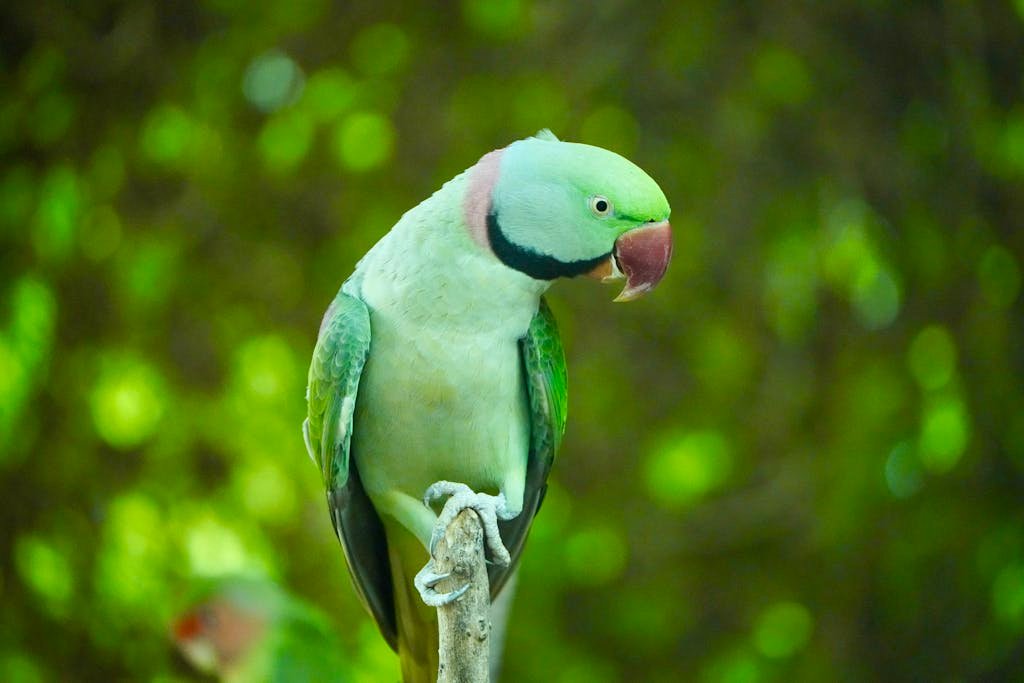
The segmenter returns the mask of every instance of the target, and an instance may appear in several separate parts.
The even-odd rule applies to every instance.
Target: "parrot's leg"
[[[425,493],[423,503],[430,509],[431,504],[438,499],[449,496],[433,527],[428,548],[431,558],[415,578],[414,583],[424,602],[434,607],[448,604],[458,599],[468,589],[468,585],[447,593],[438,593],[434,588],[438,582],[448,578],[451,574],[439,574],[435,572],[433,554],[437,544],[456,517],[465,509],[473,509],[479,516],[488,548],[495,563],[506,566],[511,562],[511,558],[501,539],[497,521],[514,519],[522,511],[522,488],[516,485],[515,490],[518,506],[514,508],[508,504],[504,492],[494,495],[475,492],[465,484],[446,481],[438,481],[431,485]]]
[[[425,507],[421,500],[396,490],[390,490],[374,502],[383,513],[393,518],[423,544],[424,548],[429,550],[429,542],[437,517],[429,507]]]
[[[432,531],[438,519],[435,513],[420,500],[397,491],[390,491],[380,498],[378,505],[416,537],[429,552]],[[414,577],[414,585],[427,605],[434,607],[445,605],[459,598],[468,589],[468,585],[448,593],[439,593],[434,589],[437,584],[451,575],[436,573],[432,556],[429,561]]]
[[[504,492],[495,496],[475,492],[465,484],[446,481],[437,481],[429,487],[424,496],[424,502],[428,507],[438,499],[449,496],[433,528],[429,548],[431,555],[448,527],[459,513],[466,509],[473,509],[479,515],[487,544],[494,562],[505,567],[511,562],[511,558],[501,539],[497,520],[511,520],[520,513],[522,509],[509,509]]]

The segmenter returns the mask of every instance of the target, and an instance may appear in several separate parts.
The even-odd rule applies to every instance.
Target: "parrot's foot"
[[[448,593],[440,593],[435,590],[435,586],[440,582],[450,577],[451,573],[437,574],[434,570],[434,562],[432,558],[414,578],[414,584],[419,592],[424,603],[432,607],[438,607],[450,604],[459,598],[469,589],[470,583]]]
[[[508,510],[504,494],[500,493],[496,496],[475,492],[465,484],[446,481],[437,481],[429,487],[424,496],[424,503],[429,507],[436,500],[449,496],[434,526],[429,548],[432,558],[437,544],[444,535],[448,527],[464,509],[473,509],[479,515],[487,545],[495,565],[506,566],[510,564],[511,558],[501,539],[497,520],[509,520],[517,516],[518,512]]]

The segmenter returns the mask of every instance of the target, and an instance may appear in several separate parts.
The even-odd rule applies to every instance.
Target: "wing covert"
[[[564,433],[567,419],[567,373],[563,347],[555,319],[545,299],[541,298],[540,305],[526,336],[521,341],[521,354],[530,402],[531,416],[531,458],[539,459],[540,474],[545,482]]]
[[[344,487],[348,479],[352,422],[360,377],[370,348],[370,325],[368,309],[362,301],[341,291],[337,296],[324,315],[309,372],[307,392],[308,416],[304,426],[304,434],[310,455],[320,468],[324,483],[330,488]]]
[[[360,379],[370,349],[371,333],[369,312],[364,302],[346,292],[344,286],[325,314],[310,366],[307,392],[308,416],[302,426],[308,452],[320,469],[326,489],[328,505],[333,525],[340,541],[357,591],[364,605],[373,616],[385,638],[393,648],[397,648],[397,629],[390,569],[383,525],[363,488],[351,454],[351,436]]]
[[[526,335],[519,341],[521,365],[528,396],[531,426],[530,449],[525,485],[523,510],[515,519],[499,523],[501,535],[513,559],[508,567],[490,566],[489,571],[492,597],[496,596],[513,572],[523,548],[533,519],[542,503],[547,486],[546,482],[565,429],[567,414],[567,374],[564,353],[556,322],[543,296]]]

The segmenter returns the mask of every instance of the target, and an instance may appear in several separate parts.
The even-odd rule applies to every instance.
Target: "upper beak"
[[[616,240],[612,255],[588,274],[605,281],[626,277],[626,286],[614,301],[619,302],[631,301],[654,289],[666,272],[672,254],[672,241],[670,224],[666,221],[654,224],[647,224],[624,233]]]

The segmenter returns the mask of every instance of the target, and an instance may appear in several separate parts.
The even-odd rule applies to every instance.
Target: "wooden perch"
[[[482,526],[475,511],[467,508],[456,517],[435,549],[435,568],[439,574],[451,572],[452,576],[436,586],[439,592],[448,592],[469,584],[467,591],[458,599],[449,605],[438,607],[439,649],[438,683],[485,683],[489,680],[490,600],[489,580],[485,561]]]

